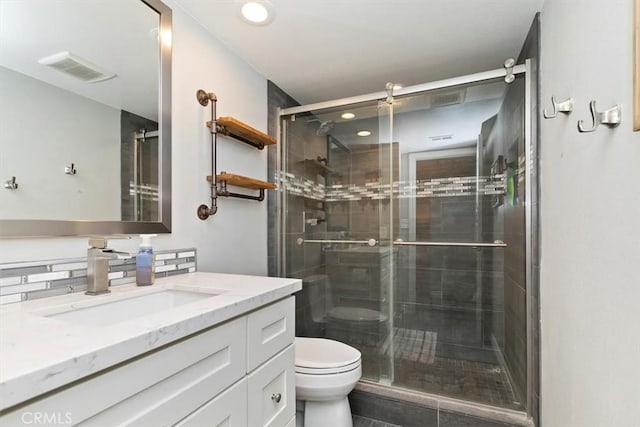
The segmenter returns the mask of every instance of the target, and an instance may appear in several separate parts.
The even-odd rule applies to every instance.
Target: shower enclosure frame
[[[418,392],[361,380],[366,389],[403,400],[407,399],[424,403],[428,405],[493,419],[527,425],[533,417],[539,392],[539,368],[534,361],[534,355],[539,354],[539,344],[534,336],[532,327],[534,322],[539,322],[539,312],[537,306],[533,304],[533,295],[535,291],[537,300],[539,285],[533,282],[534,273],[533,247],[538,245],[538,236],[533,236],[532,227],[538,216],[534,213],[534,207],[539,201],[533,199],[533,181],[538,175],[534,168],[537,157],[535,152],[533,120],[537,118],[532,109],[537,82],[532,77],[533,64],[531,59],[527,59],[524,64],[515,65],[510,72],[515,75],[523,74],[525,79],[524,110],[525,182],[525,254],[526,312],[527,371],[526,402],[524,412],[496,407],[490,405],[424,392]],[[287,152],[286,126],[283,126],[283,117],[302,113],[372,101],[384,101],[388,95],[387,90],[368,94],[286,108],[277,108],[277,130],[278,146],[276,162],[277,179],[280,185],[276,193],[276,237],[277,273],[281,278],[285,273],[287,262],[283,231],[286,227],[287,197],[282,188],[281,171],[287,170],[287,158],[282,154]],[[509,73],[504,67],[492,70],[410,86],[393,91],[393,97],[476,83],[504,77]],[[414,396],[421,393],[422,398]]]
[[[148,131],[142,129],[134,134],[133,177],[134,199],[133,213],[134,211],[133,220],[136,221],[142,221],[143,216],[141,211],[142,197],[142,185],[141,178],[143,166],[141,156],[142,145],[146,140],[148,138],[156,138],[156,144],[160,134],[159,130]]]

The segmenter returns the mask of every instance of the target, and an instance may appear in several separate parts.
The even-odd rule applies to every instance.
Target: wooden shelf
[[[268,182],[259,180],[252,178],[234,174],[224,173],[216,174],[217,182],[224,181],[229,185],[241,187],[254,190],[267,189],[276,189],[276,184]],[[211,175],[207,175],[207,181],[211,182]]]
[[[216,122],[219,132],[251,145],[257,148],[262,149],[264,146],[276,144],[276,139],[232,117],[219,117]],[[211,121],[206,124],[211,127]]]

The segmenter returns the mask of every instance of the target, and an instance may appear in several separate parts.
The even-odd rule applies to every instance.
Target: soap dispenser
[[[155,237],[157,234],[141,234],[140,237],[142,241],[139,247],[139,251],[136,257],[136,282],[137,286],[148,286],[154,284],[155,274],[155,263],[153,251],[150,241],[151,237]]]

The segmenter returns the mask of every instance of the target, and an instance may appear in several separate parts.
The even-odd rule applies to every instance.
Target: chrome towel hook
[[[596,101],[592,100],[590,103],[590,109],[593,122],[593,126],[588,129],[584,127],[583,120],[578,120],[578,130],[581,132],[594,132],[601,123],[611,128],[617,127],[621,122],[621,107],[617,105],[599,113],[596,108]]]
[[[16,177],[12,175],[11,179],[5,181],[4,186],[4,188],[12,190],[14,190],[18,188],[18,184],[16,181]]]
[[[77,170],[75,168],[74,163],[71,163],[70,166],[65,166],[65,174],[71,175],[75,175],[77,172]]]
[[[570,114],[573,110],[574,102],[572,98],[569,98],[564,101],[557,103],[555,96],[551,97],[553,109],[551,115],[545,108],[543,111],[543,115],[545,119],[549,119],[557,117],[558,113]]]

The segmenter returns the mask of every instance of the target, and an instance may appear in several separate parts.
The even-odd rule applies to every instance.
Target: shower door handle
[[[297,238],[296,242],[299,246],[305,243],[310,243],[333,244],[331,243],[340,244],[365,244],[372,247],[377,245],[378,241],[372,238],[367,240],[310,240],[301,238]]]
[[[423,241],[403,241],[402,239],[398,239],[393,242],[394,245],[401,246],[419,246],[452,247],[465,247],[478,248],[482,247],[493,248],[502,248],[507,246],[507,244],[500,240],[496,240],[493,242],[445,242]]]

